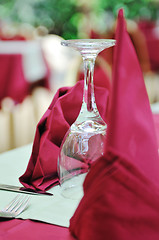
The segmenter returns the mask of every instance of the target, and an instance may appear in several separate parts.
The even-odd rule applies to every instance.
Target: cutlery
[[[17,195],[5,208],[0,211],[0,217],[13,218],[17,216],[21,213],[28,207],[29,199],[30,197],[29,196],[25,196],[23,195],[19,196]]]
[[[3,190],[16,192],[28,194],[37,195],[41,194],[44,195],[52,196],[54,194],[50,193],[49,193],[45,191],[39,190],[35,190],[23,187],[14,186],[12,185],[0,184],[0,190]]]

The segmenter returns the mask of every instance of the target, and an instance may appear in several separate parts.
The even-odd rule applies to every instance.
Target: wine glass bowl
[[[77,118],[68,131],[65,136],[63,140],[60,148],[60,152],[58,162],[58,170],[62,194],[65,197],[74,199],[79,199],[82,195],[82,184],[86,175],[90,168],[93,162],[94,162],[101,157],[103,153],[104,141],[105,141],[107,125],[101,117],[97,108],[94,94],[93,77],[94,68],[95,62],[96,57],[100,51],[104,50],[104,49],[115,45],[115,40],[109,39],[81,39],[77,40],[66,40],[61,43],[64,46],[72,47],[74,49],[80,52],[82,56],[84,64],[84,79],[83,100],[80,112]]]

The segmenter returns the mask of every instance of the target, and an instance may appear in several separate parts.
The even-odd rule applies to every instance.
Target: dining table
[[[111,94],[109,104],[110,110],[107,122],[107,115],[106,108],[108,96],[106,89],[97,88],[96,96],[99,96],[99,105],[108,125],[106,142],[104,145],[104,154],[96,163],[91,165],[91,169],[88,174],[83,184],[84,196],[80,199],[73,199],[65,198],[62,193],[57,172],[57,167],[58,155],[64,133],[70,126],[74,120],[78,106],[82,87],[82,82],[78,81],[76,85],[71,88],[63,88],[57,92],[51,104],[39,122],[37,126],[34,142],[29,144],[0,154],[0,184],[7,184],[22,187],[22,182],[25,187],[29,186],[35,189],[45,190],[53,195],[47,195],[41,194],[35,195],[31,195],[28,208],[24,210],[21,214],[13,218],[0,218],[0,240],[16,239],[33,240],[40,239],[53,240],[58,239],[65,240],[82,239],[101,240],[106,239],[135,240],[158,240],[159,204],[159,194],[158,187],[159,177],[158,172],[159,164],[158,160],[159,148],[159,103],[150,104],[146,90],[141,70],[137,59],[136,54],[126,30],[125,21],[122,8],[118,14],[118,20],[116,34],[116,39],[118,43],[115,49]],[[0,209],[4,208],[18,193],[12,191],[0,190]]]
[[[68,199],[63,197],[61,193],[61,189],[59,185],[57,185],[47,191],[54,195],[45,195],[41,194],[37,195],[30,195],[31,197],[29,207],[17,217],[12,219],[6,218],[0,218],[0,239],[8,240],[12,239],[21,239],[34,240],[38,239],[55,240],[55,239],[62,240],[71,240],[75,239],[71,234],[69,230],[69,224],[70,219],[73,215],[78,205],[80,200],[74,199]],[[19,178],[24,172],[27,166],[32,150],[32,143],[26,145],[0,154],[0,184],[9,184],[17,186],[22,187],[21,183],[19,182]],[[16,192],[0,190],[0,210],[13,199],[17,194]],[[158,143],[159,143],[159,103],[151,105]]]
[[[48,192],[54,195],[45,195],[41,194],[37,195],[30,195],[29,207],[18,216],[15,218],[10,219],[8,218],[0,218],[0,240],[3,239],[25,239],[29,240],[34,239],[47,239],[45,240],[53,239],[51,240],[58,239],[65,240],[74,239],[71,235],[68,228],[69,226],[69,220],[73,214],[75,210],[78,205],[79,200],[75,200],[67,199],[62,196],[60,186],[58,185],[49,190]],[[24,171],[27,165],[32,149],[32,143],[0,154],[0,183],[3,184],[15,185],[20,187],[22,186],[19,181],[19,177]],[[6,206],[17,194],[16,192],[0,190],[0,209]],[[25,195],[25,193],[17,193]]]

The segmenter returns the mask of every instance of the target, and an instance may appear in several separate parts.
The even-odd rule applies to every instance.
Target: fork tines
[[[9,213],[13,213],[17,215],[19,214],[27,207],[29,200],[30,197],[28,196],[18,195],[1,211]]]

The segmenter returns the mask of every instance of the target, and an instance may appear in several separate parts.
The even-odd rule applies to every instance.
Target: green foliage
[[[64,37],[65,38],[76,38],[77,36],[77,26],[72,20],[72,18],[77,11],[76,9],[76,5],[70,0],[15,0],[0,0],[0,14],[1,18],[5,19],[8,21],[20,22],[24,22],[29,23],[36,27],[40,25],[47,27],[50,32]]]
[[[35,18],[34,25],[36,26],[41,25],[45,25],[50,31],[59,35],[65,37],[65,35],[69,36],[75,36],[76,38],[77,32],[77,26],[74,25],[71,20],[72,16],[76,11],[76,6],[69,1],[61,0],[49,0],[45,1],[37,2],[34,5]]]
[[[136,0],[138,1],[132,0],[119,0],[121,1],[115,0],[108,1],[106,0],[101,0],[98,2],[98,6],[97,11],[100,11],[104,9],[104,10],[112,12],[114,16],[116,16],[119,8],[123,8],[124,10],[125,16],[130,19],[139,19],[143,18],[150,19],[156,19],[158,16],[158,7],[155,3],[155,1],[153,2],[149,0]]]
[[[35,27],[41,25],[46,26],[50,32],[61,36],[66,39],[71,38],[78,38],[78,27],[84,13],[81,10],[81,4],[80,0],[0,0],[0,15],[1,19],[8,21],[19,22],[24,22],[29,23]],[[119,8],[124,8],[125,16],[131,19],[137,19],[141,18],[156,19],[158,16],[158,7],[149,0],[112,0],[95,0],[90,2],[91,6],[89,7],[94,15],[98,16],[104,12],[111,12],[114,17],[116,17]],[[89,6],[89,1],[86,6]],[[83,4],[86,3],[82,0]]]

